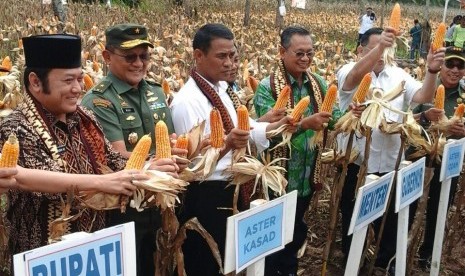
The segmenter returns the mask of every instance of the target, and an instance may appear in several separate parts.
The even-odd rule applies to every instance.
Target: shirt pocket
[[[136,143],[131,139],[129,139],[130,134],[133,138],[135,134],[136,135],[137,141],[144,135],[143,130],[142,121],[140,117],[135,113],[131,113],[130,115],[126,114],[122,117],[120,121],[124,139],[125,144],[126,144],[128,150],[132,150],[134,147]]]

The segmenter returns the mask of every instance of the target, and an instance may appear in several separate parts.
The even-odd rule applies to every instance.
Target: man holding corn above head
[[[23,38],[25,61],[24,84],[25,88],[24,99],[12,113],[0,123],[0,147],[3,148],[10,135],[14,133],[19,143],[18,173],[15,177],[20,190],[13,189],[8,192],[9,203],[6,216],[11,226],[9,241],[9,253],[14,254],[47,245],[51,234],[49,228],[50,223],[62,215],[61,197],[66,198],[66,192],[73,187],[88,191],[94,190],[114,194],[132,195],[135,188],[130,182],[134,171],[124,171],[103,175],[109,168],[115,171],[123,169],[126,161],[121,155],[111,149],[109,142],[105,139],[100,126],[90,112],[78,106],[78,99],[83,87],[83,72],[81,66],[81,38],[73,35],[42,35]],[[80,231],[92,232],[106,227],[104,212],[85,209],[78,220],[68,222],[65,226],[65,233]],[[135,174],[134,179],[147,179],[144,175]],[[78,210],[74,205],[71,210],[71,215],[76,215]],[[40,169],[39,173],[26,169]],[[59,177],[56,172],[67,173]],[[86,175],[77,177],[77,173]]]
[[[452,46],[446,48],[445,61],[438,75],[436,82],[437,87],[442,84],[445,89],[444,109],[435,108],[430,105],[425,105],[421,104],[414,109],[415,117],[420,124],[426,129],[432,121],[437,121],[444,113],[449,119],[454,115],[456,107],[464,102],[465,98],[465,90],[461,81],[465,74],[465,53],[463,48],[457,48]],[[429,269],[431,264],[431,259],[433,247],[440,192],[441,184],[439,180],[441,164],[436,162],[434,164],[434,175],[431,181],[427,206],[426,223],[423,241],[419,251],[420,258],[418,263],[424,268]],[[463,118],[450,125],[447,131],[450,135],[447,139],[460,139],[465,137],[465,127],[463,122]],[[452,179],[449,202],[449,206],[452,204],[458,181],[458,176]]]
[[[220,254],[224,253],[225,245],[227,217],[232,215],[233,198],[234,188],[228,181],[229,175],[225,175],[224,171],[231,163],[233,150],[246,147],[250,137],[260,151],[269,146],[266,132],[289,122],[289,117],[284,117],[280,121],[271,124],[255,122],[249,118],[249,122],[252,129],[248,131],[239,129],[236,109],[241,106],[239,99],[227,82],[230,78],[231,71],[235,69],[234,62],[236,51],[234,44],[234,35],[226,26],[219,24],[206,24],[196,31],[193,41],[195,67],[191,72],[189,79],[175,97],[172,103],[172,112],[175,129],[177,134],[182,134],[187,132],[199,122],[206,120],[205,134],[210,134],[210,113],[215,107],[222,119],[226,136],[224,144],[220,149],[220,159],[212,174],[202,182],[191,182],[186,191],[184,202],[180,215],[180,222],[182,223],[196,216],[207,231],[211,234],[218,245]],[[206,242],[200,235],[193,231],[188,231],[186,240],[183,247],[187,275],[219,275],[219,268]],[[211,142],[212,146],[217,143],[212,132],[212,139],[205,142]]]
[[[150,61],[151,55],[148,47],[153,48],[153,44],[148,41],[148,35],[146,27],[136,24],[128,24],[119,24],[108,28],[105,33],[106,37],[105,49],[102,54],[109,69],[109,74],[83,97],[82,104],[93,111],[97,119],[102,125],[104,133],[111,143],[114,149],[126,157],[130,155],[139,139],[146,134],[151,134],[155,142],[155,124],[161,120],[165,122],[170,133],[174,132],[170,110],[167,104],[165,96],[159,84],[144,80]],[[136,244],[138,267],[138,276],[145,275],[154,276],[154,259],[153,254],[156,248],[155,242],[156,232],[160,225],[159,210],[152,208],[139,212],[130,207],[124,215],[117,211],[111,211],[109,218],[109,224],[118,224],[134,220],[136,231]],[[153,162],[159,168],[175,174],[181,168],[185,167],[187,163],[176,164],[172,159],[160,159]],[[172,155],[182,155],[186,150],[172,148]],[[151,150],[152,154],[155,149],[153,144]]]
[[[426,103],[432,101],[434,94],[436,77],[444,60],[444,48],[440,48],[434,53],[431,49],[427,59],[427,72],[423,84],[413,78],[395,64],[394,59],[395,49],[393,49],[397,31],[391,27],[384,28],[373,28],[367,31],[361,40],[361,44],[358,49],[360,59],[356,62],[352,62],[342,67],[337,74],[339,89],[340,107],[342,111],[352,107],[359,114],[363,107],[352,103],[352,97],[365,74],[370,73],[372,78],[371,86],[382,90],[383,95],[388,93],[395,88],[403,81],[405,82],[403,87],[405,92],[388,102],[393,108],[405,111],[405,107],[417,103]],[[373,128],[370,152],[366,173],[382,175],[394,170],[400,147],[400,135],[396,134],[392,135],[384,134],[377,128]],[[364,155],[365,139],[357,139],[357,146],[361,153],[355,163],[349,165],[341,199],[342,227],[342,237],[343,253],[348,256],[351,243],[351,236],[346,236],[349,226],[354,206],[355,188],[358,179],[357,175]],[[376,262],[376,266],[385,268],[396,251],[395,243],[396,237],[397,221],[393,209],[390,208],[384,229],[379,252]],[[387,122],[402,122],[402,115],[388,109],[383,109]],[[395,271],[394,265],[388,270]],[[376,223],[380,220],[375,221],[375,227],[380,225]],[[386,50],[388,54],[382,57]]]
[[[261,117],[270,111],[276,111],[286,87],[290,87],[290,93],[284,101],[284,109],[288,110],[297,108],[299,102],[306,97],[310,97],[310,104],[303,112],[303,117],[298,124],[297,132],[291,137],[291,149],[286,144],[270,151],[272,159],[281,158],[287,158],[279,163],[287,170],[285,177],[288,181],[287,192],[297,190],[298,194],[294,230],[294,237],[292,242],[286,245],[284,249],[266,257],[265,275],[297,275],[298,262],[297,253],[306,240],[308,227],[304,219],[304,215],[309,206],[311,198],[316,186],[320,183],[316,150],[310,144],[310,139],[315,135],[315,131],[319,131],[327,127],[332,115],[331,113],[322,111],[322,104],[326,94],[327,86],[324,80],[319,76],[307,71],[312,61],[314,54],[313,42],[309,31],[302,27],[292,26],[282,30],[279,51],[281,58],[272,74],[261,81],[255,94],[254,103],[257,116]],[[281,142],[278,138],[274,144]]]

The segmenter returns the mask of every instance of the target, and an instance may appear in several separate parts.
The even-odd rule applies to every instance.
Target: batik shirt
[[[20,147],[19,165],[28,168],[77,174],[89,174],[100,173],[95,171],[95,163],[107,163],[101,165],[106,166],[115,171],[124,168],[125,160],[121,155],[113,151],[109,143],[104,137],[99,125],[88,111],[83,110],[80,117],[76,112],[67,116],[66,123],[59,121],[50,113],[42,109],[41,116],[44,122],[48,122],[50,131],[46,131],[47,127],[43,128],[34,127],[27,119],[27,105],[22,105],[0,124],[0,148],[11,132],[15,133],[19,141]],[[9,205],[6,212],[7,222],[10,226],[9,247],[10,253],[14,254],[46,245],[50,234],[48,229],[50,222],[61,216],[61,196],[66,201],[66,194],[55,194],[17,190],[9,190],[8,195]],[[82,216],[68,225],[67,232],[86,231],[90,232],[102,229],[105,225],[103,213],[86,209]],[[60,165],[53,157],[52,152],[39,133],[45,131],[49,133],[56,143],[59,154],[64,165]],[[95,145],[102,146],[102,156],[93,155]],[[83,137],[91,131],[92,139]],[[77,210],[73,207],[71,214],[76,214]],[[84,117],[86,124],[82,123]]]

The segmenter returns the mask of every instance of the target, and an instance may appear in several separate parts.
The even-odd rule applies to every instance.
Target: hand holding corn
[[[176,173],[180,170],[176,163],[172,158],[163,158],[161,159],[157,159],[152,161],[150,166],[149,169],[151,170],[155,170],[159,171],[164,172],[176,178],[178,178],[178,174]]]
[[[311,129],[317,131],[324,129],[326,124],[330,121],[332,114],[328,112],[321,112],[309,116],[303,119],[302,120],[300,124],[302,129],[304,130]]]
[[[286,108],[284,107],[277,109],[270,109],[267,113],[260,117],[257,121],[260,122],[267,122],[272,123],[280,121],[286,114]]]
[[[452,136],[465,137],[465,127],[462,121],[457,121],[450,125],[448,131]]]
[[[17,183],[15,178],[14,177],[18,172],[16,168],[1,168],[0,171],[0,194],[4,193],[8,191],[8,189],[16,188],[17,187]]]
[[[238,129],[240,128],[235,128],[230,131],[230,132],[226,137],[226,141],[225,141],[227,149],[236,149],[245,148],[247,145],[249,139],[250,133],[249,131]]]

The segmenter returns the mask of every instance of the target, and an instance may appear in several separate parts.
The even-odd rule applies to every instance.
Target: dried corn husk
[[[196,125],[189,131],[187,135],[188,137],[188,159],[191,160],[194,158],[196,153],[198,153],[200,144],[202,140],[206,122],[204,119],[203,121]]]
[[[343,151],[338,151],[334,149],[330,149],[326,148],[327,149],[324,149],[321,155],[321,162],[324,164],[335,163],[339,163],[343,160],[345,156],[345,152]],[[354,147],[351,151],[349,161],[349,163],[353,163],[357,158],[359,155],[359,151],[358,149]]]
[[[74,187],[72,187],[67,191],[66,203],[61,197],[61,209],[62,213],[60,217],[56,219],[49,224],[49,232],[50,234],[48,238],[48,242],[49,244],[61,241],[62,236],[67,233],[69,223],[77,219],[81,215],[82,211],[75,215],[71,215],[71,208],[73,203],[74,197]]]
[[[162,211],[168,208],[174,208],[176,203],[179,202],[178,194],[182,191],[184,191],[188,183],[183,180],[175,178],[172,176],[164,172],[153,170],[146,170],[145,173],[150,176],[150,180],[138,181],[136,180],[132,183],[138,187],[129,205],[139,211],[141,211],[146,208],[149,208],[154,206],[159,207]]]
[[[252,156],[244,156],[243,161],[232,164],[229,168],[226,169],[226,173],[229,173],[233,175],[231,183],[235,185],[240,185],[246,183],[251,180],[256,179],[252,195],[256,192],[257,186],[259,183],[261,184],[262,192],[266,199],[269,200],[269,189],[281,196],[285,191],[287,184],[287,180],[283,175],[286,170],[282,167],[275,164],[283,158],[279,158],[271,161],[269,155],[265,158],[265,154],[261,154],[261,161]]]
[[[209,146],[206,150],[204,154],[197,157],[200,159],[197,163],[193,168],[186,168],[186,174],[189,174],[190,177],[194,177],[195,178],[190,180],[197,180],[202,181],[211,176],[215,169],[220,155],[221,149]],[[196,159],[198,158],[194,158],[194,160]]]

